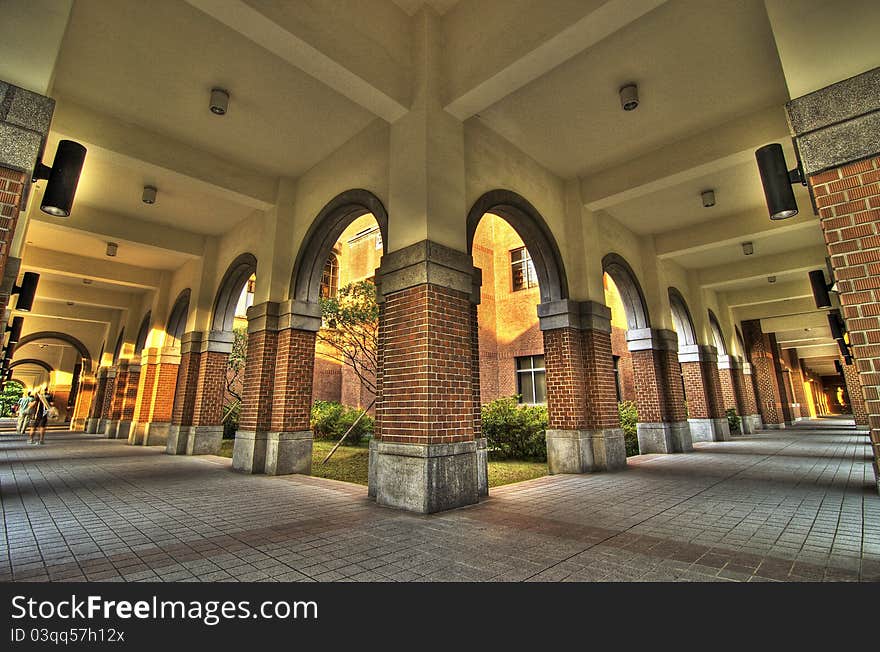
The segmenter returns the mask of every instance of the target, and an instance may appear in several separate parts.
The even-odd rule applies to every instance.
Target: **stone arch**
[[[738,326],[735,326],[735,334],[740,353],[747,362],[749,358],[744,339]]]
[[[517,233],[524,243],[533,263],[538,279],[539,290],[542,303],[569,298],[567,278],[561,254],[552,232],[544,219],[535,207],[519,194],[509,190],[497,189],[484,194],[474,204],[467,215],[467,253],[472,254],[474,237],[480,221],[485,213],[492,213],[504,219]]]
[[[182,337],[185,330],[190,300],[191,291],[188,287],[179,294],[171,310],[165,330],[166,336],[166,347],[172,347],[179,346]]]
[[[388,215],[381,201],[369,191],[361,189],[352,189],[339,194],[321,209],[309,229],[301,245],[295,261],[290,287],[290,298],[296,301],[318,304],[320,296],[320,283],[325,263],[336,242],[345,229],[357,218],[369,213],[374,216],[379,226],[383,245],[383,254],[387,252],[388,232]]]
[[[713,340],[713,343],[716,348],[719,355],[728,355],[728,352],[724,335],[719,322],[713,311],[709,308],[708,312],[710,328]]]
[[[609,253],[602,260],[603,271],[611,277],[619,291],[626,314],[628,330],[651,328],[648,309],[644,294],[633,270],[623,257],[615,253]]]
[[[114,349],[113,358],[113,362],[116,363],[119,359],[121,352],[122,347],[124,340],[124,335],[125,331],[124,326],[118,335]]]
[[[64,342],[75,348],[82,358],[84,368],[91,369],[92,359],[87,347],[78,339],[65,333],[53,331],[42,331],[29,334],[21,338],[17,346],[20,347],[28,343],[46,339],[52,339]]]
[[[253,254],[243,253],[233,260],[224,275],[219,286],[212,310],[211,331],[222,332],[232,332],[234,323],[235,311],[242,292],[249,278],[256,273],[257,265],[257,259]]]
[[[151,321],[151,311],[148,311],[142,320],[139,328],[135,344],[134,355],[140,355],[146,345],[146,341],[149,333]]]
[[[46,362],[35,358],[28,358],[24,359],[21,359],[11,363],[9,367],[11,370],[19,366],[30,364],[41,367],[45,371],[50,374],[54,371],[54,368]]]
[[[684,298],[680,291],[673,287],[669,287],[668,292],[673,321],[678,338],[679,350],[683,347],[697,345],[697,341],[696,332],[691,315]]]

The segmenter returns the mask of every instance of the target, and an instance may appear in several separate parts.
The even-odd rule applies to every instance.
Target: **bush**
[[[726,414],[729,425],[730,433],[733,434],[737,434],[741,433],[741,417],[737,415],[735,408],[731,408],[726,410]]]
[[[236,401],[223,407],[223,413],[224,417],[223,424],[223,439],[234,439],[238,428],[241,408],[241,403]]]
[[[482,406],[482,435],[487,438],[488,448],[501,457],[528,460],[546,461],[547,455],[545,433],[548,423],[548,414],[546,406],[536,405],[520,405],[518,395],[498,399]]]
[[[316,401],[312,407],[310,425],[316,439],[339,440],[358,418],[362,414],[362,409],[349,407],[333,401]],[[363,438],[372,436],[374,427],[374,419],[366,413],[359,421],[346,438],[342,445],[357,446]]]
[[[636,403],[632,401],[623,401],[618,403],[619,418],[621,427],[624,432],[626,452],[627,457],[640,454],[638,443],[637,432],[637,427],[638,415]]]
[[[0,416],[5,417],[14,416],[13,407],[24,394],[24,386],[17,381],[7,381],[0,395]]]

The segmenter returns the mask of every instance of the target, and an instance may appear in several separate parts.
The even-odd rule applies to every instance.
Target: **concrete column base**
[[[478,490],[478,495],[484,497],[489,495],[488,476],[488,459],[487,438],[476,438],[476,445],[477,480]]]
[[[144,433],[146,424],[142,422],[133,422],[129,432],[129,437],[128,441],[129,445],[141,445],[144,440]]]
[[[477,503],[479,499],[476,456],[476,442],[472,441],[449,444],[423,444],[393,443],[380,441],[376,453],[376,499],[378,504],[420,513],[433,513]]]
[[[787,427],[785,423],[764,423],[761,429],[768,430],[783,430]]]
[[[747,415],[747,417],[744,417],[744,424],[747,418],[751,428],[750,432],[745,430],[743,431],[751,434],[763,428],[763,422],[761,416],[758,414],[751,415]]]
[[[121,420],[117,422],[116,436],[114,438],[127,440],[129,438],[130,430],[132,425],[132,421]]]
[[[104,435],[106,430],[106,426],[108,421],[106,418],[101,418],[97,420],[95,433],[98,434]]]
[[[87,418],[85,425],[85,432],[89,434],[94,434],[98,432],[98,424],[101,419],[95,418]]]
[[[87,418],[76,418],[71,421],[70,428],[71,431],[84,431],[86,427]]]
[[[368,497],[372,499],[376,499],[376,479],[377,459],[379,440],[371,438],[369,444],[368,471]]]
[[[263,473],[265,469],[267,438],[269,433],[261,432],[237,431],[233,451],[232,466],[233,470],[245,473]]]
[[[691,452],[693,448],[689,425],[687,421],[677,422],[637,423],[637,434],[640,454],[659,453],[676,453]]]
[[[185,451],[187,455],[201,455],[206,454],[215,455],[219,454],[223,436],[224,427],[221,425],[211,425],[209,426],[202,425],[189,427],[186,439],[186,447]]]
[[[267,434],[265,457],[265,473],[269,475],[302,474],[310,476],[312,465],[313,433],[309,431],[296,431],[294,432],[271,432]]]
[[[618,470],[626,467],[626,455],[623,429],[586,430],[567,430],[547,429],[546,434],[548,466],[550,474],[570,473],[574,474],[605,470]]]
[[[104,421],[104,425],[103,432],[106,437],[110,439],[115,439],[117,435],[118,420],[109,419]]]
[[[143,442],[143,446],[153,446],[157,445],[166,446],[171,425],[171,422],[149,422],[145,424]]]
[[[703,419],[688,419],[688,423],[690,428],[692,442],[701,442],[726,441],[730,440],[730,435],[729,424],[726,418],[720,419],[705,418]]]
[[[187,445],[188,441],[190,426],[177,424],[171,424],[168,430],[168,434],[166,442],[166,454],[173,455],[182,455],[186,454]]]

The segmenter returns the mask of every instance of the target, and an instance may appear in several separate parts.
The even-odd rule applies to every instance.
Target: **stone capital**
[[[718,362],[717,348],[709,345],[686,345],[679,348],[678,353],[678,358],[680,363],[697,362]]]
[[[247,309],[248,329],[248,334],[264,331],[276,332],[278,328],[280,309],[280,303],[272,301],[268,301],[262,303],[253,305]]]
[[[718,365],[719,369],[726,369],[737,370],[742,368],[742,360],[739,356],[719,355],[718,358]]]
[[[392,293],[427,284],[452,289],[472,297],[475,282],[472,256],[463,252],[426,240],[384,255],[375,277],[379,300]]]
[[[289,300],[280,304],[279,311],[278,326],[278,330],[292,329],[306,331],[317,332],[322,327],[321,308],[319,303],[294,300]]]
[[[203,353],[207,352],[230,353],[234,342],[234,333],[223,331],[209,331],[200,343],[199,352]]]
[[[203,338],[203,333],[199,331],[192,331],[182,334],[180,341],[180,352],[183,354],[200,351]]]
[[[632,352],[635,351],[652,350],[661,351],[678,351],[678,340],[677,335],[674,331],[666,329],[658,329],[647,328],[643,329],[630,329],[626,335],[628,350]]]
[[[579,330],[595,330],[611,333],[611,309],[601,303],[590,301],[576,301],[564,299],[541,303],[537,307],[540,329],[544,331],[560,328],[573,328]]]

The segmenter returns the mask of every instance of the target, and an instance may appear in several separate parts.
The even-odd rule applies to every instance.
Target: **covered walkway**
[[[491,497],[478,505],[426,517],[381,507],[368,500],[365,487],[298,475],[276,477],[240,475],[230,471],[230,460],[212,456],[167,456],[163,448],[126,446],[123,442],[80,433],[51,432],[45,447],[31,447],[13,433],[0,434],[0,484],[3,516],[0,581],[163,581],[444,581],[608,581],[805,581],[880,581],[880,498],[875,494],[867,432],[857,431],[850,421],[821,419],[781,431],[764,431],[730,441],[698,444],[695,454],[631,457],[627,472],[552,476],[491,490]]]

